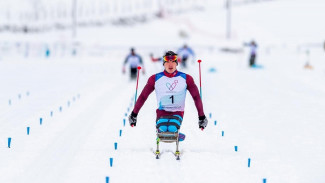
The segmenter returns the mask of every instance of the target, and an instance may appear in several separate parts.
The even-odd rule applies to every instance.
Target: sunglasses
[[[177,55],[172,55],[168,56],[164,56],[163,59],[165,62],[172,61],[176,61],[177,59]]]

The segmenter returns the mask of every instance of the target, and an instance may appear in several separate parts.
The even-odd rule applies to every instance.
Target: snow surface
[[[107,176],[110,183],[139,182],[159,182],[163,183],[184,182],[216,182],[231,183],[235,182],[262,183],[264,178],[269,183],[325,183],[325,112],[325,94],[324,27],[321,23],[325,16],[324,11],[325,3],[321,0],[304,1],[300,0],[292,0],[255,3],[244,6],[233,7],[233,31],[231,40],[225,39],[226,12],[222,7],[212,3],[204,8],[177,15],[170,15],[163,19],[153,19],[148,22],[129,26],[107,26],[99,28],[79,28],[77,38],[71,39],[71,31],[63,31],[29,35],[0,33],[3,48],[0,57],[0,80],[1,84],[0,107],[0,183],[16,183],[20,182],[37,183],[105,182]],[[175,144],[160,144],[163,152],[160,160],[156,160],[152,151],[155,147],[155,117],[156,101],[154,93],[150,96],[138,115],[138,122],[136,127],[123,126],[123,121],[132,109],[134,103],[135,82],[129,81],[128,74],[121,74],[122,64],[132,45],[144,59],[146,75],[140,75],[139,93],[152,74],[162,71],[161,63],[152,63],[149,58],[149,53],[159,56],[168,49],[174,50],[185,43],[192,47],[196,53],[196,59],[202,59],[202,95],[205,113],[209,120],[209,126],[203,131],[198,129],[197,112],[190,94],[187,97],[184,120],[181,131],[186,134],[186,140],[180,144],[182,155],[180,161],[176,161],[172,153],[175,149]],[[248,48],[243,47],[243,42],[248,42],[255,38],[259,46],[257,64],[264,67],[258,69],[248,68]],[[191,74],[199,86],[198,63],[190,61],[189,68],[184,69],[179,66],[179,70]],[[16,42],[29,43],[30,51],[28,58],[24,58],[24,47],[14,46]],[[77,56],[69,56],[69,51],[75,42],[79,43]],[[238,53],[221,52],[221,48],[240,49]],[[44,47],[49,47],[52,52],[49,58],[45,58]],[[303,69],[308,60],[313,69]],[[187,38],[179,37],[182,31],[188,34]],[[8,137],[12,139],[10,149],[8,145]],[[114,149],[114,142],[118,142],[118,149]],[[238,146],[238,151],[234,151],[234,146]],[[110,168],[110,158],[114,159]],[[252,163],[248,168],[249,157]],[[31,128],[28,136],[27,127]],[[122,136],[118,135],[122,129]]]

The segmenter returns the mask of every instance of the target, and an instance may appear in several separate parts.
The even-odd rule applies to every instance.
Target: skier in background
[[[193,50],[185,44],[185,45],[178,50],[177,53],[179,57],[181,63],[184,68],[188,67],[187,66],[187,61],[189,57],[193,57],[192,58],[194,61],[195,54]]]
[[[152,62],[161,62],[162,60],[162,58],[161,57],[157,57],[155,58],[152,52],[149,56],[150,56]]]
[[[250,52],[249,65],[250,67],[254,67],[255,65],[256,58],[257,52],[257,45],[255,41],[253,39],[251,42],[247,44],[246,42],[244,45],[245,46],[249,46],[250,48]]]
[[[142,65],[142,71],[144,75],[145,73],[145,69],[144,71],[143,62],[141,56],[135,53],[135,49],[133,48],[130,49],[131,52],[126,58],[124,62],[122,70],[123,74],[126,72],[125,67],[126,64],[129,64],[130,68],[130,76],[131,80],[136,79],[137,75],[137,67]]]
[[[176,132],[180,129],[183,119],[185,103],[186,91],[188,90],[191,94],[198,112],[198,122],[199,128],[203,129],[206,128],[208,121],[205,115],[203,110],[203,106],[198,89],[193,79],[190,75],[177,71],[176,67],[178,64],[177,58],[177,54],[172,51],[167,51],[163,57],[163,65],[165,69],[164,71],[153,75],[149,78],[136,103],[132,112],[129,116],[129,122],[132,127],[136,126],[138,113],[150,94],[155,90],[158,105],[158,109],[156,111],[156,127],[158,132]],[[185,139],[185,135],[179,132],[179,141],[183,141]]]

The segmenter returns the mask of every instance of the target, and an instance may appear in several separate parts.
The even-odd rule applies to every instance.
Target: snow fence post
[[[113,158],[110,158],[110,167],[114,166],[113,165]]]
[[[8,148],[12,147],[11,146],[11,137],[9,137],[8,140]]]

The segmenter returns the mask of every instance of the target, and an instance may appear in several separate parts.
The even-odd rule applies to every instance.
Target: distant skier
[[[191,58],[194,59],[195,55],[194,51],[189,47],[185,44],[184,46],[177,51],[177,53],[180,59],[181,64],[185,69],[187,66],[187,61],[189,57],[193,57]]]
[[[254,67],[255,65],[256,58],[257,54],[257,45],[255,41],[254,40],[252,41],[248,44],[247,43],[243,45],[248,46],[250,47],[250,52],[249,65],[250,67]]]
[[[133,110],[128,119],[131,126],[136,126],[138,113],[150,94],[155,90],[158,105],[158,109],[156,111],[157,116],[156,119],[156,127],[158,132],[176,132],[180,129],[183,119],[185,103],[186,92],[188,89],[193,98],[197,109],[199,118],[198,121],[199,128],[203,129],[206,128],[208,121],[205,115],[203,110],[203,106],[198,89],[193,79],[190,75],[177,71],[176,67],[178,64],[177,58],[177,54],[172,51],[167,51],[163,57],[163,65],[165,69],[164,71],[153,75],[149,78],[136,103]],[[185,138],[185,134],[179,133],[179,141],[183,141]]]
[[[130,78],[132,79],[136,79],[137,75],[137,67],[141,65],[142,65],[142,69],[143,75],[145,72],[143,65],[142,57],[135,53],[135,52],[134,48],[131,48],[131,52],[126,58],[124,62],[122,70],[123,74],[126,72],[125,67],[126,64],[129,64],[130,66]]]
[[[153,54],[151,52],[150,57],[152,62],[161,62],[162,60],[162,58],[160,57],[155,58]]]

